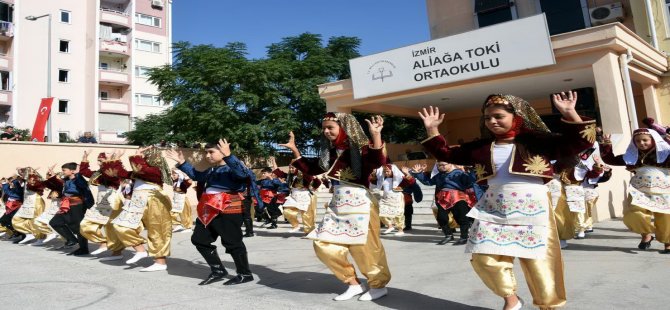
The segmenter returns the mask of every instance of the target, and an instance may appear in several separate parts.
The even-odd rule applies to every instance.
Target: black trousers
[[[474,219],[469,218],[466,216],[470,209],[468,205],[464,200],[460,200],[450,209],[446,210],[438,204],[437,207],[437,218],[438,224],[442,227],[448,225],[449,219],[449,212],[451,212],[454,217],[455,221],[461,226],[465,227],[469,227],[473,220]]]
[[[248,220],[246,219],[251,219],[251,209],[253,206],[252,198],[250,196],[248,197],[244,197],[246,198],[242,201],[243,205],[243,219]]]
[[[17,208],[17,209],[9,213],[7,213],[3,214],[0,218],[0,225],[5,227],[11,231],[15,233],[16,232],[13,227],[12,222],[13,216],[18,212],[19,208]]]
[[[267,210],[271,218],[272,219],[276,219],[282,215],[282,213],[280,209],[279,208],[279,204],[277,204],[276,199],[275,197],[269,204],[268,203]]]
[[[221,244],[225,247],[226,252],[234,256],[246,253],[246,248],[243,242],[243,237],[241,229],[243,221],[243,214],[220,214],[213,219],[207,227],[197,218],[195,226],[191,239],[192,244],[196,246],[199,251],[204,250],[215,250],[217,247],[212,243],[216,242],[217,238],[221,237]]]
[[[411,229],[412,227],[413,204],[413,203],[409,202],[411,203],[406,203],[404,208],[405,222],[405,229]]]
[[[70,206],[70,210],[66,213],[60,214],[56,214],[49,223],[53,228],[57,232],[68,241],[71,241],[79,243],[80,249],[88,249],[88,240],[80,234],[80,224],[84,217],[86,209],[82,203]]]

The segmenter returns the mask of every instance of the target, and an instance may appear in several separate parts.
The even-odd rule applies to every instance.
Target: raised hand
[[[88,157],[91,152],[90,148],[89,150],[85,150],[83,154],[82,161],[84,162],[88,161]]]
[[[219,149],[225,157],[231,156],[230,143],[228,143],[226,139],[219,139],[218,144],[217,144]]]
[[[412,169],[413,172],[418,173],[422,172],[424,171],[424,167],[420,164],[415,164]]]
[[[438,107],[429,106],[429,109],[423,108],[419,113],[420,118],[422,119],[428,135],[429,136],[439,135],[439,129],[438,131],[439,126],[443,123],[445,115],[443,112],[441,115]]]
[[[611,144],[611,134],[603,134],[603,140],[602,142],[606,144]]]
[[[149,145],[151,146],[146,146],[138,148],[136,151],[136,155],[141,155],[147,150],[153,147],[153,146]]]
[[[279,144],[279,146],[282,146],[287,148],[292,151],[293,154],[295,158],[299,158],[301,156],[300,152],[297,147],[295,143],[295,136],[293,132],[291,130],[289,133],[289,138],[288,142],[283,144]]]
[[[180,165],[184,163],[185,162],[185,158],[182,151],[180,150],[168,149],[165,154],[167,158],[171,159],[175,161]]]
[[[575,109],[577,100],[577,93],[573,91],[567,91],[569,92],[564,92],[553,94],[552,97],[553,104],[566,120],[580,122],[581,120]]]
[[[365,120],[368,125],[369,131],[371,136],[381,135],[381,130],[382,132],[384,122],[383,118],[379,115],[375,115],[368,119],[370,120],[366,119]]]

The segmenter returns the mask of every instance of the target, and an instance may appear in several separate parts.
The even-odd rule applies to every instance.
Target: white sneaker
[[[365,291],[363,286],[359,284],[360,285],[350,285],[347,290],[343,293],[339,295],[334,298],[335,301],[343,301],[348,300],[360,294],[364,293],[364,291]]]
[[[46,242],[45,243],[45,239],[37,239],[37,241],[30,244],[28,245],[31,246],[44,246]]]
[[[579,233],[578,231],[577,238],[580,239],[584,239],[585,237],[585,233],[584,231],[580,231]]]
[[[405,235],[404,231],[400,231],[398,232],[397,232],[393,235],[396,236],[403,236]]]
[[[175,227],[172,232],[179,232],[184,230],[185,228],[181,225],[179,225]]]
[[[134,256],[130,259],[126,261],[126,264],[134,264],[136,263],[143,258],[149,257],[146,251],[143,252],[136,252]]]
[[[110,256],[99,259],[99,261],[103,262],[106,261],[112,261],[121,260],[123,259],[123,255],[112,255],[114,256]]]
[[[56,233],[51,233],[53,234],[49,234],[44,240],[44,243],[47,243],[59,237],[60,236]]]
[[[2,237],[6,235],[6,232],[0,232],[0,237]]]
[[[189,228],[188,229],[184,229],[181,231],[179,232],[182,233],[189,233],[193,232],[193,230]]]
[[[27,234],[25,238],[21,242],[17,243],[22,245],[25,244],[26,244],[36,239],[34,235],[32,234]]]
[[[382,233],[384,234],[389,234],[395,230],[394,227],[391,227],[389,228]]]
[[[523,300],[519,297],[517,295],[518,301],[518,303],[512,308],[510,309],[513,310],[518,310],[522,309],[523,305]]]
[[[563,249],[568,247],[568,244],[566,240],[560,240],[560,248]]]
[[[106,246],[104,247],[100,247],[96,250],[90,253],[92,255],[98,255],[107,251],[109,249]]]
[[[360,296],[358,300],[361,301],[372,301],[387,295],[388,293],[387,289],[385,288],[378,288],[380,289],[371,288],[369,291]]]
[[[154,263],[154,264],[150,266],[139,270],[141,272],[150,272],[159,271],[163,271],[167,270],[167,265],[163,264]]]
[[[299,227],[295,227],[297,228],[293,228],[288,231],[290,233],[296,233],[301,231],[301,228]]]

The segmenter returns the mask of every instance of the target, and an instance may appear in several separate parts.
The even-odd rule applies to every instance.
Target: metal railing
[[[102,7],[101,6],[100,11],[112,13],[118,14],[120,15],[129,16],[129,13],[121,11],[115,10],[117,9],[107,8]]]

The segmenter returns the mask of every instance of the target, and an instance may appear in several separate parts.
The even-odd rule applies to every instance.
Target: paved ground
[[[259,230],[258,236],[246,240],[256,281],[243,285],[227,288],[218,283],[202,287],[196,285],[208,273],[208,269],[190,242],[188,233],[174,235],[168,272],[140,273],[138,268],[152,264],[149,259],[142,260],[135,268],[119,262],[102,263],[93,257],[68,257],[57,250],[14,245],[6,241],[0,242],[0,309],[309,309],[500,309],[502,301],[487,290],[473,272],[463,247],[434,245],[441,237],[432,221],[415,224],[415,230],[403,237],[383,237],[393,278],[389,286],[389,295],[374,302],[345,301],[336,303],[330,299],[345,289],[315,257],[310,241],[285,233],[286,227],[277,231]],[[658,254],[661,244],[655,243],[652,251],[642,252],[637,250],[638,237],[628,232],[620,221],[609,221],[596,225],[596,231],[585,240],[574,240],[564,252],[569,301],[565,309],[666,309],[669,302],[670,256]],[[521,298],[531,300],[519,268],[517,268]],[[234,269],[230,257],[222,254],[226,267]]]

